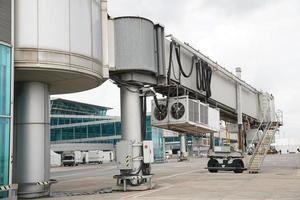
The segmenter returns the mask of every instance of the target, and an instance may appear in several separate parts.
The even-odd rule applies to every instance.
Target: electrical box
[[[116,146],[117,160],[117,165],[118,169],[123,170],[130,170],[133,168],[132,155],[132,142],[124,140],[119,141]]]
[[[144,142],[143,140],[143,159],[144,163],[152,163],[154,162],[154,158],[153,143],[154,142],[150,141],[145,140]]]

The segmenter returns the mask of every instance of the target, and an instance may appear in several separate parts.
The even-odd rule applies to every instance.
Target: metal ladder
[[[266,156],[268,149],[269,151],[270,145],[278,128],[278,122],[266,122],[265,125],[265,129],[264,127],[263,133],[259,142],[256,147],[254,152],[248,164],[247,170],[248,168],[249,173],[258,173],[258,172],[260,169]]]

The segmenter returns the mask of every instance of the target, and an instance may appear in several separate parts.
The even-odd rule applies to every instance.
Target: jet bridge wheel
[[[215,159],[212,159],[212,158],[208,161],[207,168],[208,166],[208,171],[212,173],[217,173],[218,171],[218,169],[210,169],[210,167],[221,167],[220,163]]]
[[[243,173],[244,164],[242,160],[240,159],[235,159],[234,161],[233,159],[232,166],[236,169],[233,170],[235,174],[236,173]]]

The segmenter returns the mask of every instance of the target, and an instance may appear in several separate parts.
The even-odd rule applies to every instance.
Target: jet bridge
[[[169,100],[177,101],[184,96],[194,100],[194,104],[204,103],[211,108],[217,108],[220,112],[220,119],[229,122],[238,124],[239,149],[243,149],[244,134],[243,129],[243,123],[247,123],[250,127],[257,126],[259,122],[268,119],[274,119],[275,113],[273,96],[267,93],[262,93],[241,79],[241,68],[236,68],[236,76],[188,44],[180,41],[172,35],[165,37],[164,27],[159,24],[154,24],[150,19],[129,16],[125,17],[112,18],[108,20],[108,61],[110,69],[110,77],[121,89],[121,108],[122,136],[123,142],[116,148],[129,153],[120,157],[125,158],[117,161],[121,174],[117,176],[125,184],[136,186],[148,181],[150,173],[150,163],[143,162],[143,139],[145,132],[146,98],[152,95],[159,113],[163,116],[174,111],[176,116],[181,109],[178,102],[174,109],[168,107]],[[186,127],[169,126],[164,127],[171,130],[191,130],[193,134],[206,132],[208,126],[199,128],[195,122],[188,117],[188,122],[181,123]],[[156,93],[162,94],[165,98],[165,111],[158,103]],[[196,109],[190,109],[190,114]],[[126,147],[131,151],[125,151]]]

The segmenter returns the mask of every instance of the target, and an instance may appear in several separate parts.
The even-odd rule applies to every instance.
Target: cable
[[[212,71],[210,67],[209,67],[207,62],[201,60],[196,63],[196,85],[197,89],[201,91],[205,91],[206,93],[206,98],[209,98],[211,95],[211,83]]]
[[[172,58],[173,52],[172,54],[173,50],[173,43],[175,42],[171,41],[170,45],[169,49],[170,47],[169,58],[169,64],[167,74],[167,85],[171,84],[170,83],[171,69],[172,62]]]
[[[140,94],[140,90],[139,89],[135,90],[133,90],[127,87],[133,86],[129,84],[120,80],[117,80],[116,78],[113,80],[109,79],[112,83],[118,85],[122,86],[129,91],[133,93],[137,93]]]
[[[176,47],[175,50],[177,61],[179,66],[180,72],[183,76],[187,78],[190,77],[193,71],[195,59],[197,57],[193,56],[192,58],[192,62],[190,70],[190,71],[187,75],[184,71],[181,63],[180,52],[180,46],[178,47]]]

